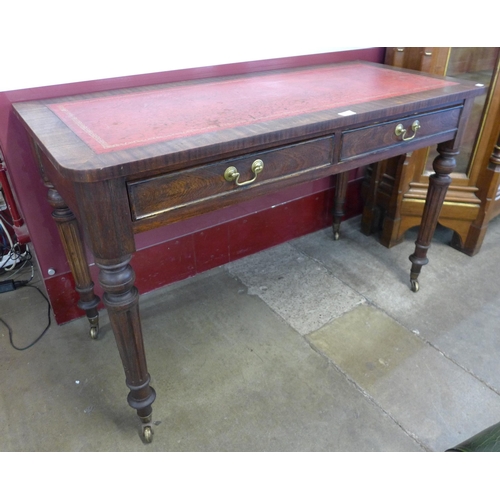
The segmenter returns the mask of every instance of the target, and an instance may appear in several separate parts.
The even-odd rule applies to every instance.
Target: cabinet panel
[[[485,210],[486,205],[492,206],[494,196],[486,183],[486,178],[495,185],[494,177],[486,173],[494,145],[500,129],[500,88],[499,83],[500,47],[466,48],[399,47],[387,49],[385,64],[478,82],[488,88],[488,92],[475,100],[463,139],[457,164],[439,221],[443,225],[454,230],[452,246],[470,255],[479,252],[480,243],[477,237],[474,243],[470,234],[479,232],[481,226],[484,238]],[[373,165],[367,171],[363,191],[365,206],[362,221],[362,231],[366,234],[381,229],[380,242],[389,248],[400,242],[409,228],[420,224],[423,204],[432,170],[435,147],[417,150],[403,158],[396,158]],[[396,167],[401,161],[407,165],[402,174]]]

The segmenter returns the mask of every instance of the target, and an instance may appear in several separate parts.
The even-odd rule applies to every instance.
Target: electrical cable
[[[0,235],[4,241],[3,248],[0,254],[1,263],[0,264],[0,274],[4,274],[2,272],[13,270],[21,263],[27,260],[31,261],[32,257],[30,252],[28,246],[24,246],[24,250],[21,250],[21,245],[17,241],[13,242],[9,234],[5,229],[5,227],[2,223],[1,216],[0,218]],[[6,268],[7,263],[12,260],[13,264]],[[5,254],[3,253],[8,247],[9,252]],[[4,240],[7,235],[9,241]]]
[[[7,238],[9,242],[10,248],[11,250],[12,248],[13,250],[14,244],[11,237],[9,232],[5,226],[1,218],[0,220],[0,227]],[[15,267],[15,262],[14,265]]]
[[[51,326],[51,307],[48,299],[38,287],[28,284],[34,279],[34,266],[32,262],[32,257],[31,253],[27,247],[23,253],[15,249],[20,245],[16,244],[11,250],[11,254],[15,255],[14,261],[16,265],[20,263],[20,267],[9,274],[9,279],[0,281],[0,291],[3,292],[16,290],[22,287],[27,287],[36,289],[47,303],[48,309],[48,323],[41,334],[32,342],[28,345],[24,347],[20,347],[15,344],[13,338],[13,331],[9,324],[4,319],[0,318],[0,322],[7,328],[9,336],[9,340],[12,347],[20,352],[28,349],[37,343],[45,334]],[[12,278],[21,272],[29,263],[31,266],[31,276],[27,279],[14,281]]]
[[[15,269],[19,259],[13,258],[13,254],[15,254],[14,246],[19,244],[18,243],[14,244],[10,235],[6,228],[1,219],[0,220],[0,232],[3,238],[7,237],[9,246],[9,253],[4,256],[2,251],[1,259],[2,263],[0,269],[8,271]],[[13,263],[8,266],[7,265],[10,260]],[[4,257],[8,258],[4,261]]]
[[[6,254],[7,259],[0,265],[0,274],[4,274],[7,270],[11,272],[11,277],[19,273],[28,263],[32,265],[32,256],[27,246],[24,251],[19,250],[19,245],[17,241],[13,248],[10,249],[9,254]],[[6,264],[12,259],[14,266],[6,267]]]
[[[0,219],[2,219],[3,223],[7,225],[12,228],[14,228],[14,227],[4,216],[1,212],[0,210]]]
[[[32,258],[31,254],[27,248],[26,251],[22,254],[18,252],[17,256],[20,262],[20,266],[16,269],[12,271],[9,277],[12,278],[18,274],[29,264],[31,265],[31,278],[29,281],[33,280],[34,274],[34,267],[32,262]]]
[[[32,261],[32,256],[27,246],[24,252],[20,252],[20,247],[18,242],[14,243],[5,225],[12,226],[0,213],[0,232],[5,243],[5,237],[8,240],[9,248],[8,258],[4,261],[3,251],[0,256],[2,263],[0,266],[0,272],[11,271],[9,279],[0,281],[0,292],[12,291],[22,287],[34,288],[44,299],[47,303],[47,313],[48,321],[47,325],[39,336],[28,345],[24,347],[16,346],[13,339],[13,331],[9,324],[1,317],[0,321],[7,329],[11,346],[18,351],[23,351],[29,349],[39,341],[45,334],[51,326],[51,306],[48,299],[38,287],[28,284],[34,279],[34,267]],[[31,264],[31,274],[30,279],[14,281],[12,278],[20,273],[28,263]],[[8,268],[6,264],[12,259],[12,263]]]
[[[0,322],[6,327],[8,331],[10,344],[15,349],[19,351],[23,351],[28,349],[37,343],[45,334],[51,326],[51,315],[50,317],[51,309],[50,302],[40,290],[40,289],[35,286],[22,282],[15,282],[22,284],[19,286],[30,288],[37,290],[47,303],[48,307],[48,313],[47,311],[48,319],[48,324],[40,335],[32,342],[28,345],[24,347],[19,347],[14,344],[13,337],[13,333],[12,329],[7,322],[0,318]]]

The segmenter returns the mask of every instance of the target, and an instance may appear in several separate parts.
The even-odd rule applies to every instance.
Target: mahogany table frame
[[[155,392],[151,386],[143,343],[139,309],[139,294],[134,285],[135,274],[130,262],[135,249],[134,234],[236,203],[299,183],[338,174],[334,205],[334,238],[338,238],[349,170],[437,143],[438,152],[414,253],[409,257],[412,263],[410,275],[412,291],[417,291],[420,269],[428,262],[427,253],[437,222],[473,98],[485,91],[472,83],[446,78],[438,78],[370,63],[343,63],[334,65],[245,75],[13,104],[15,111],[29,134],[58,228],[80,297],[79,306],[87,312],[93,338],[98,334],[98,298],[95,294],[80,234],[81,228],[99,269],[99,280],[129,387],[128,402],[141,419],[143,440],[152,440],[151,418]],[[173,92],[189,90],[194,97],[222,81],[224,85],[244,85],[250,99],[257,99],[255,106],[262,106],[261,83],[270,79],[291,81],[304,73],[332,71],[332,84],[344,98],[320,109],[289,111],[279,118],[251,120],[184,136],[102,151],[71,128],[58,111],[73,103],[98,102],[118,96],[137,96],[144,92]],[[353,94],[350,83],[361,77],[369,90],[380,74],[387,80],[387,94],[373,98]],[[285,109],[288,105],[288,86],[279,89],[283,96],[263,104]],[[311,102],[323,99],[325,90],[315,88],[315,81],[311,81],[311,89],[303,87],[304,95],[313,92]],[[256,159],[264,165],[264,171],[249,171]],[[337,74],[350,75],[350,80],[336,78]],[[202,116],[207,124],[217,120]],[[223,101],[222,106],[239,105]],[[227,174],[227,168],[236,166],[234,171]]]

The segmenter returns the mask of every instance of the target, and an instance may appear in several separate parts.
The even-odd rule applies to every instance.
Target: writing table
[[[79,306],[87,312],[93,337],[97,337],[99,298],[95,295],[80,235],[80,226],[99,267],[99,280],[130,390],[128,401],[141,419],[143,440],[152,440],[151,417],[155,391],[150,387],[140,321],[138,290],[134,286],[135,275],[130,262],[135,249],[134,234],[228,206],[290,186],[337,174],[334,210],[334,237],[338,238],[349,170],[437,143],[439,154],[434,162],[422,223],[411,259],[410,281],[412,290],[417,292],[419,271],[427,261],[426,256],[455,163],[455,158],[474,97],[485,91],[473,83],[430,76],[369,63],[355,62],[184,82],[14,104],[14,109],[30,136],[60,234],[80,297]]]

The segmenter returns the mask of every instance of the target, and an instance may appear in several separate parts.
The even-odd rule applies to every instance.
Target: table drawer
[[[213,209],[229,205],[243,198],[251,190],[263,190],[265,186],[295,176],[312,169],[330,165],[333,157],[333,136],[330,136],[281,148],[251,154],[212,164],[208,164],[129,183],[128,189],[132,218],[135,221],[183,208],[188,212],[194,212],[189,208],[204,202],[204,209]]]
[[[403,142],[418,142],[422,140],[448,133],[457,129],[461,114],[462,106],[413,116],[406,118],[366,127],[342,133],[341,161],[351,158],[398,146]]]

